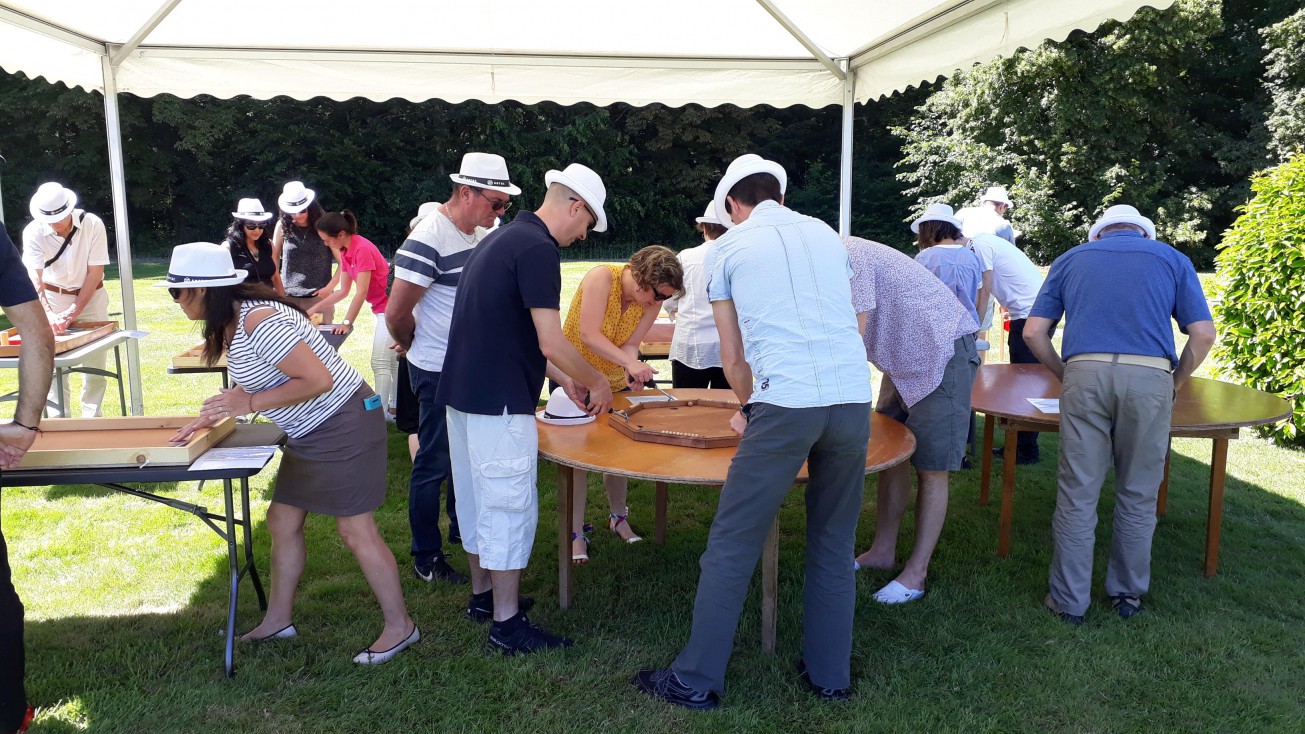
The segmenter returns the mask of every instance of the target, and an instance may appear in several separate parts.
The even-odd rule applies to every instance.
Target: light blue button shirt
[[[770,200],[756,205],[748,219],[717,240],[707,263],[709,301],[732,300],[737,311],[746,360],[752,370],[754,382],[751,400],[793,409],[872,401],[870,373],[852,305],[850,280],[853,275],[847,253],[838,234],[822,221],[799,214]]]

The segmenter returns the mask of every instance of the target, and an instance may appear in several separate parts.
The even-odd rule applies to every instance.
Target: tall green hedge
[[[1220,337],[1214,352],[1218,373],[1261,390],[1276,393],[1293,402],[1293,418],[1267,430],[1275,440],[1286,445],[1305,446],[1305,154],[1297,153],[1284,163],[1253,177],[1254,198],[1240,209],[1241,215],[1225,234],[1216,259],[1217,277],[1215,317]]]

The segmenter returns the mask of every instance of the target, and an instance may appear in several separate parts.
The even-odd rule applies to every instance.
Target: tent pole
[[[844,59],[840,62],[847,73],[843,80],[842,125],[841,132],[839,234],[846,237],[850,234],[851,216],[852,161],[853,153],[853,124],[855,105],[855,74],[850,71],[849,60]]]
[[[102,57],[106,130],[109,158],[114,217],[114,229],[117,248],[124,326],[128,331],[137,329],[133,274],[128,225],[127,199],[115,70],[108,55]],[[128,339],[126,343],[128,358],[128,370],[131,410],[131,415],[143,415],[143,405],[139,352],[136,339]]]

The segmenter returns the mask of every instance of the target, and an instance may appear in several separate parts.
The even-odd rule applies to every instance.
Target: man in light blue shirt
[[[669,669],[639,671],[632,684],[652,696],[699,711],[718,706],[739,616],[767,534],[804,461],[814,479],[805,490],[807,518],[803,657],[798,666],[804,683],[821,699],[847,698],[856,585],[850,559],[861,501],[870,428],[870,374],[851,301],[849,258],[839,235],[822,222],[783,207],[786,174],[780,165],[750,154],[733,161],[715,192],[717,215],[732,228],[716,242],[707,289],[720,335],[723,368],[744,409],[731,421],[742,438],[726,479],[701,566],[690,640]]]

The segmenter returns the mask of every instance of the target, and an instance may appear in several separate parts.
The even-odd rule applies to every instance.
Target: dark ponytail
[[[346,233],[352,236],[357,234],[357,221],[355,216],[350,210],[346,209],[339,212],[325,212],[316,222],[315,227],[318,232],[333,237]]]

